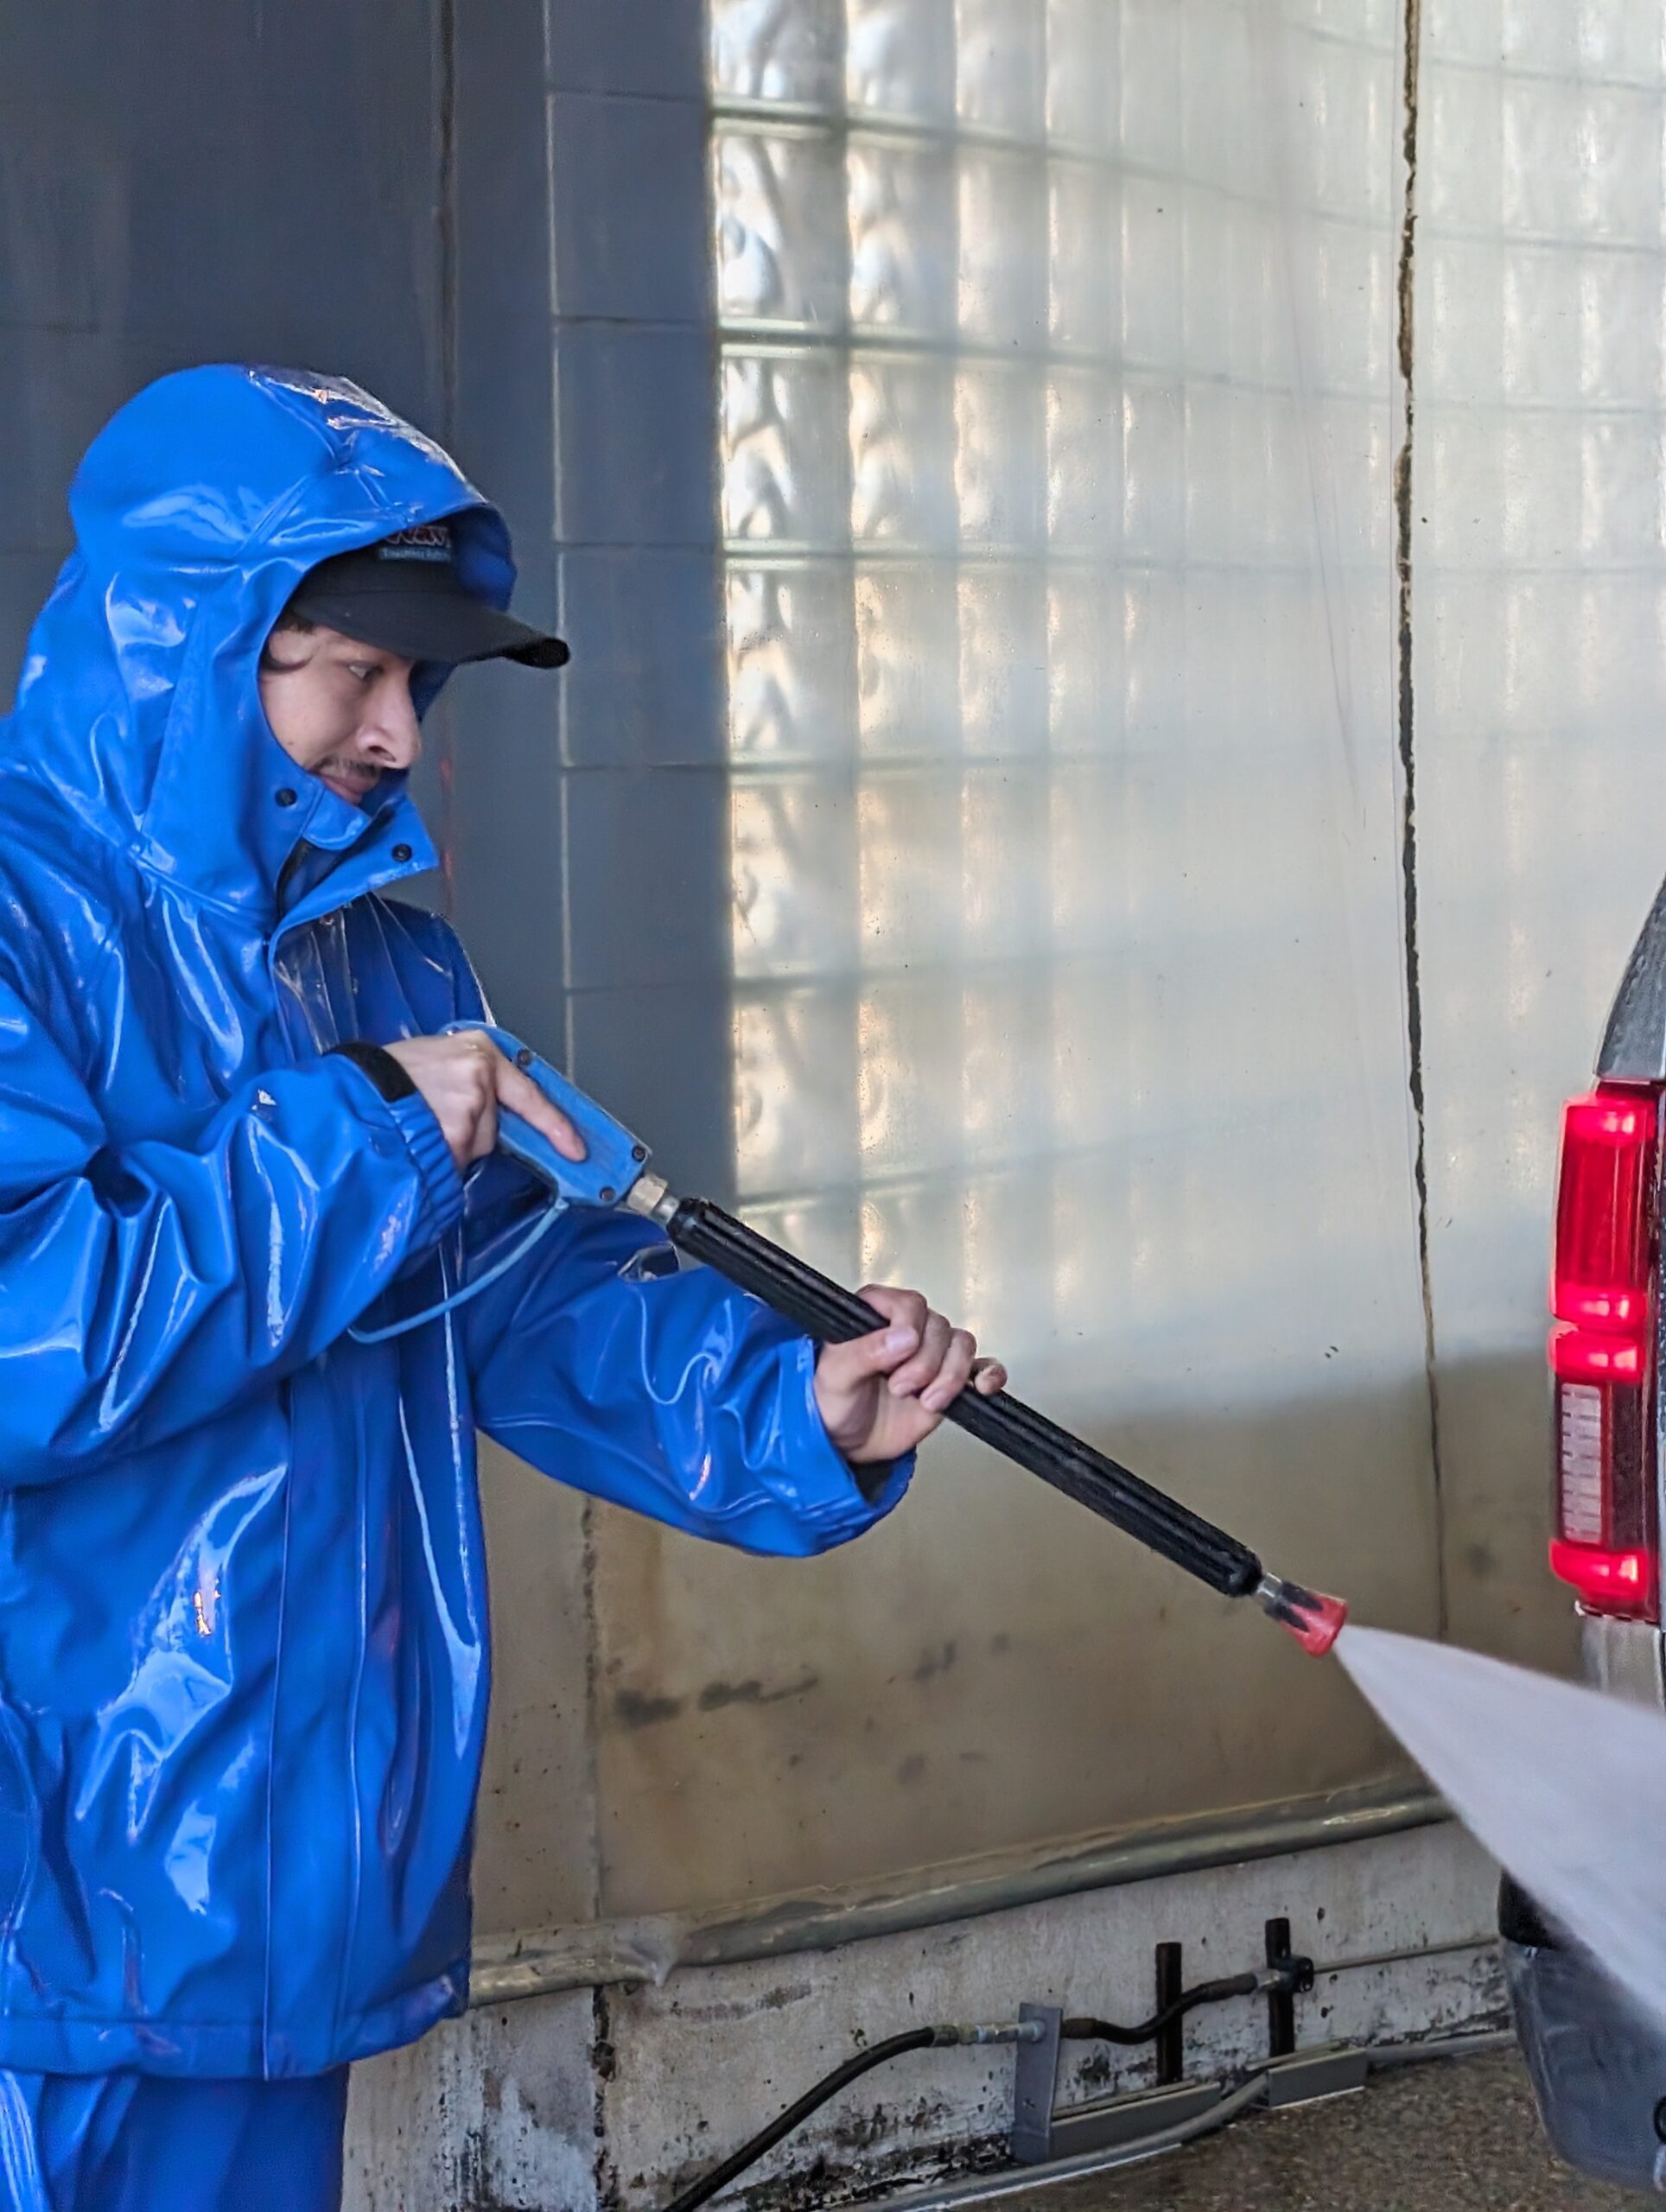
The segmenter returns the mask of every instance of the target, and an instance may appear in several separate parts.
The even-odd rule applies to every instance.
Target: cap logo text
[[[450,528],[445,522],[433,522],[413,525],[378,542],[374,549],[377,557],[383,560],[449,563],[453,554]]]

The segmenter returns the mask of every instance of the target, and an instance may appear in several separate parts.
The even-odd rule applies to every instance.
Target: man
[[[705,1270],[678,1271],[657,1232],[631,1217],[574,1213],[471,1303],[384,1342],[357,1338],[442,1302],[504,1256],[541,1198],[493,1147],[498,1111],[512,1108],[575,1157],[575,1133],[480,1034],[436,1033],[486,1009],[450,928],[390,894],[436,858],[404,789],[424,710],[455,664],[499,655],[553,668],[566,647],[506,615],[512,575],[505,528],[443,453],[350,384],[219,366],[166,378],[123,408],[90,448],[70,498],[78,543],[31,637],[14,715],[0,729],[0,2202],[43,2212],[324,2207],[338,2202],[347,2063],[412,2038],[465,2001],[471,1825],[486,1706],[487,1628],[473,1439],[480,1427],[549,1473],[692,1532],[767,1554],[811,1554],[862,1533],[899,1501],[918,1445],[975,1369],[973,1344],[908,1291],[870,1292],[888,1327],[823,1353]]]

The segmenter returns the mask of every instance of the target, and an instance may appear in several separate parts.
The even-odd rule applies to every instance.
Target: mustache
[[[372,785],[380,779],[383,771],[375,765],[347,756],[330,756],[317,764],[314,772],[320,775],[334,774],[346,779]]]

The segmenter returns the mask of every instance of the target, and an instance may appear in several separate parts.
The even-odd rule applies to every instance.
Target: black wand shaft
[[[1248,1548],[1004,1390],[984,1397],[968,1388],[948,1408],[945,1417],[1218,1592],[1235,1598],[1253,1592],[1262,1578],[1261,1562]],[[859,1298],[704,1198],[679,1199],[666,1225],[672,1242],[691,1257],[705,1262],[817,1339],[830,1344],[848,1341],[886,1325],[886,1318]]]

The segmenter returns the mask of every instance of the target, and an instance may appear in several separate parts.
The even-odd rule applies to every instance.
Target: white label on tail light
[[[1598,1544],[1603,1541],[1603,1391],[1593,1385],[1564,1382],[1560,1389],[1560,1503],[1562,1534],[1572,1541]]]

